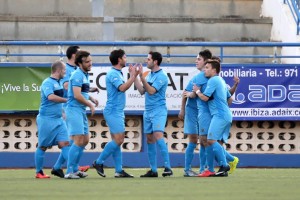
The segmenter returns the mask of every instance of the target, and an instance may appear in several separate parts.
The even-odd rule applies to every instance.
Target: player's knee
[[[207,137],[201,137],[200,140],[200,145],[203,146],[207,146],[208,144],[208,142]]]
[[[58,145],[59,150],[60,149],[66,146],[69,146],[69,142],[67,141],[63,142],[59,142]]]
[[[86,137],[83,142],[83,145],[86,146],[89,142],[89,138],[87,137]]]
[[[43,151],[46,151],[47,149],[47,147],[41,146],[42,147],[38,147]]]
[[[117,144],[119,145],[123,144],[124,140],[124,138],[118,138],[116,141]]]
[[[189,138],[189,142],[194,143],[196,144],[198,141],[198,136],[193,134],[194,135],[190,135]]]
[[[215,143],[217,141],[213,140],[207,140],[207,142],[208,146],[209,146]]]
[[[151,134],[147,135],[147,143],[155,143],[156,141],[155,137],[152,136],[154,135],[149,135]]]

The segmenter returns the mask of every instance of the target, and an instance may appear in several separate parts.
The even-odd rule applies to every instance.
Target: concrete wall
[[[262,0],[162,0],[118,0],[104,0],[104,16],[127,17],[135,16],[158,17],[191,17],[212,18],[229,17],[252,18],[259,18]],[[100,1],[98,0],[92,0],[95,1]]]
[[[78,40],[91,41],[112,40],[139,41],[143,40],[154,41],[269,41],[272,24],[272,20],[268,18],[260,18],[260,12],[262,0],[153,0],[72,0],[0,0],[0,40]],[[243,53],[251,55],[255,53],[269,55],[273,53],[273,49],[255,48],[250,47],[242,50],[236,49],[230,49],[226,50],[227,55]],[[37,47],[29,47],[23,48],[19,46],[11,47],[3,47],[0,47],[0,53],[4,53],[9,49],[11,53],[34,53]],[[11,61],[42,62],[47,62],[44,57],[10,57]],[[140,51],[139,47],[134,47],[127,50],[133,53],[141,53],[149,51],[148,47],[144,50]],[[240,62],[262,62],[269,61],[269,59],[263,59],[259,61],[255,59],[241,59]],[[195,58],[189,59],[175,59],[171,62],[193,62]],[[188,51],[178,48],[171,48],[172,52],[181,53],[187,53]],[[49,47],[39,48],[39,52],[47,53]],[[100,53],[107,50],[99,47],[94,52]],[[236,62],[238,60],[226,59],[226,62]],[[42,1],[45,6],[41,6],[37,7]],[[99,62],[103,62],[103,58],[98,58]],[[195,53],[194,47],[192,49],[191,53]],[[56,53],[56,49],[49,52]]]
[[[277,41],[288,42],[300,42],[300,36],[296,34],[296,24],[289,8],[287,4],[283,4],[283,0],[264,0],[262,6],[262,15],[265,17],[272,17],[273,19],[273,25],[271,33],[271,40]],[[300,47],[283,47],[282,50],[281,54],[284,55],[300,55]],[[300,59],[298,58],[291,58],[287,59],[282,59],[282,63],[299,63]]]
[[[0,0],[0,40],[116,40],[141,40],[164,41],[269,41],[271,25],[271,19],[259,19],[262,0],[162,0],[113,0],[42,0]],[[38,5],[42,2],[44,6]]]
[[[269,41],[271,28],[272,24],[270,19],[247,19],[212,19],[188,18],[116,18],[109,22],[105,21],[105,18],[97,17],[98,18],[52,17],[25,17],[21,18],[15,17],[2,17],[0,20],[1,25],[0,34],[0,40],[120,40],[139,41],[143,40],[156,41]]]
[[[92,16],[92,5],[90,0],[0,0],[0,15],[19,16]]]
[[[151,17],[191,17],[214,18],[226,17],[255,18],[259,17],[262,0],[162,0],[111,0],[0,0],[0,15],[31,16],[92,16],[101,17],[105,16],[122,17],[142,16]]]

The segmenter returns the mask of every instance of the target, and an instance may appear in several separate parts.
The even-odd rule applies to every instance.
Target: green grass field
[[[0,199],[3,200],[37,199],[42,200],[52,199],[59,200],[72,200],[76,199],[85,200],[91,200],[95,199],[100,200],[107,199],[112,200],[123,199],[134,200],[132,199],[147,200],[171,200],[184,199],[191,200],[195,199],[210,200],[225,200],[223,199],[238,200],[248,199],[255,200],[278,200],[288,199],[293,200],[300,199],[300,169],[237,169],[235,173],[227,177],[197,178],[199,177],[187,178],[183,177],[183,169],[174,169],[174,176],[165,178],[162,177],[149,179],[139,178],[140,175],[146,172],[146,169],[126,169],[126,171],[134,175],[137,178],[129,179],[118,179],[113,177],[114,173],[114,169],[106,169],[107,178],[101,178],[93,168],[88,171],[89,176],[87,178],[78,180],[68,180],[52,177],[49,179],[34,179],[35,172],[34,169],[22,170],[0,169]],[[46,168],[45,172],[50,175],[50,170]],[[158,173],[162,174],[162,168]]]

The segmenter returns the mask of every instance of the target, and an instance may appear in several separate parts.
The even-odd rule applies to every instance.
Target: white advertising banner
[[[181,104],[182,94],[189,81],[193,76],[199,72],[195,67],[160,67],[168,74],[169,82],[167,90],[166,95],[167,106],[169,111],[176,111],[180,110]],[[100,105],[95,109],[99,111],[104,109],[106,103],[107,97],[105,80],[106,74],[110,69],[110,67],[93,67],[91,73],[90,72],[91,87],[97,87],[101,90],[99,94],[95,93],[91,93],[92,96],[98,99]],[[136,89],[133,84],[126,92],[126,104],[125,111],[140,111],[144,110],[145,100],[144,95],[140,95]],[[128,71],[128,67],[124,67],[122,71],[125,79],[126,81],[129,75]],[[150,70],[145,67],[143,68],[144,73]]]

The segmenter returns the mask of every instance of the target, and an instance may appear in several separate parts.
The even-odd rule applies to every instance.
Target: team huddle
[[[41,104],[37,118],[38,136],[38,146],[35,154],[36,178],[51,178],[43,172],[44,155],[47,148],[57,145],[62,150],[50,173],[54,175],[66,179],[78,179],[87,177],[88,166],[78,166],[86,145],[89,143],[88,121],[86,111],[88,106],[93,116],[99,101],[88,94],[92,92],[99,92],[98,88],[90,87],[89,75],[92,65],[92,58],[89,52],[82,50],[77,46],[70,46],[66,53],[69,61],[65,64],[60,61],[54,62],[51,67],[51,76],[44,80],[41,87]],[[222,176],[227,176],[235,170],[239,160],[226,151],[222,145],[227,142],[232,121],[232,116],[228,105],[232,102],[231,96],[235,91],[240,80],[235,76],[235,84],[229,90],[224,80],[217,74],[221,71],[220,60],[216,57],[212,57],[210,50],[204,50],[199,53],[196,60],[196,66],[200,72],[191,79],[183,94],[181,109],[178,116],[180,120],[184,120],[184,132],[189,138],[189,143],[186,149],[185,158],[184,176],[188,177],[195,176],[201,177]],[[168,82],[167,74],[161,69],[162,55],[158,52],[149,52],[146,62],[150,73],[144,76],[142,64],[129,65],[129,77],[126,82],[121,71],[126,65],[126,55],[124,50],[120,49],[111,52],[109,57],[112,67],[106,74],[107,101],[103,113],[104,118],[109,128],[112,140],[106,144],[102,152],[92,165],[100,176],[106,177],[104,170],[104,162],[111,154],[115,164],[115,178],[133,178],[134,176],[125,172],[122,166],[122,154],[121,149],[125,136],[125,117],[124,110],[126,102],[125,92],[134,84],[141,95],[145,95],[145,109],[143,115],[143,131],[147,139],[147,153],[150,166],[150,170],[139,177],[158,177],[156,157],[156,145],[158,145],[164,162],[163,177],[173,175],[167,146],[163,135],[167,118],[166,93]],[[191,163],[199,138],[200,144],[200,165],[199,174],[191,170]],[[220,167],[218,171],[214,171],[214,164],[215,160]],[[66,174],[62,169],[62,165],[67,162]]]

